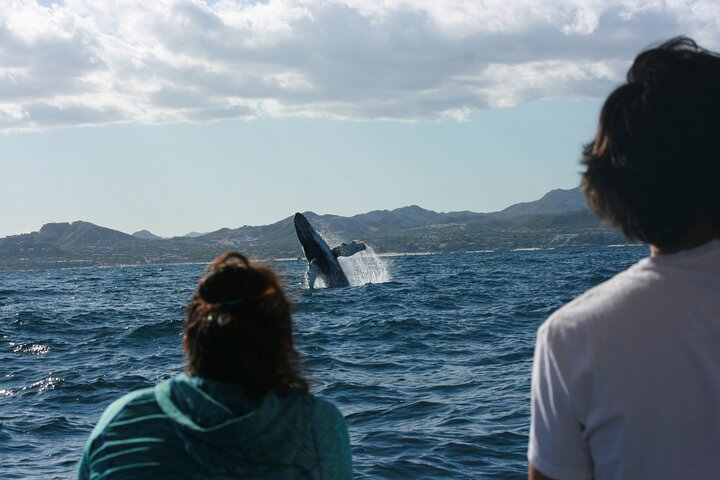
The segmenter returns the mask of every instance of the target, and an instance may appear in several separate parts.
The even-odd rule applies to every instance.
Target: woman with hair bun
[[[187,308],[183,343],[187,357],[187,372],[155,386],[129,393],[109,406],[88,440],[81,460],[78,479],[187,478],[297,479],[352,479],[352,464],[347,430],[343,417],[335,406],[310,394],[307,381],[301,375],[298,355],[293,344],[290,305],[276,276],[270,269],[251,263],[240,253],[228,252],[216,258],[200,282]]]

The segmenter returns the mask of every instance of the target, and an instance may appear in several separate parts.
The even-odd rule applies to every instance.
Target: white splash
[[[318,275],[314,282],[314,289],[322,289],[327,287],[323,275]],[[306,271],[303,280],[303,285],[304,289],[309,289],[310,285],[308,271]]]
[[[371,283],[384,283],[392,280],[387,261],[382,258],[375,253],[371,246],[366,244],[366,249],[355,254],[349,257],[339,257],[338,260],[351,286],[359,286]],[[333,233],[325,230],[324,225],[320,224],[315,229],[331,248],[336,245],[340,245],[343,242]],[[321,275],[318,275],[315,284],[315,289],[326,288],[327,285]],[[303,282],[306,289],[308,287],[308,277],[306,272]]]
[[[348,257],[342,257],[338,259],[352,287],[371,283],[384,283],[392,280],[387,263],[386,261],[378,256],[369,245],[365,250]]]
[[[392,277],[386,260],[378,256],[371,247],[367,246],[366,250],[357,253],[350,257],[343,257],[337,258],[351,286],[359,286],[371,283],[383,283],[391,281]],[[314,288],[319,289],[328,288],[322,275],[318,275],[315,281]],[[305,289],[309,288],[307,271],[303,278],[303,285]]]

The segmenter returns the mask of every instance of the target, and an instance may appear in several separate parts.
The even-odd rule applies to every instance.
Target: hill
[[[131,235],[135,237],[148,240],[157,240],[162,239],[162,237],[155,235],[149,231],[147,230],[141,230],[136,232],[135,232]]]
[[[132,245],[138,240],[131,235],[107,228],[98,226],[88,222],[80,221],[70,223],[52,223],[43,225],[37,235],[37,239],[42,242],[52,243],[60,248],[69,248],[87,246],[109,246]]]
[[[465,211],[444,213],[427,210],[415,205],[389,210],[379,210],[348,217],[305,212],[306,217],[330,244],[353,239],[365,241],[377,252],[444,252],[515,248],[581,246],[625,242],[621,234],[600,224],[599,220],[589,212],[578,189],[552,191],[535,201],[513,205],[499,212],[479,213]],[[37,268],[71,266],[151,263],[206,262],[224,250],[238,250],[255,257],[272,258],[302,256],[302,251],[295,234],[292,215],[275,223],[264,226],[245,226],[238,228],[224,228],[205,234],[164,239],[143,231],[131,235],[83,221],[45,224],[38,232],[0,238],[0,269]]]
[[[541,199],[531,202],[524,202],[513,205],[497,213],[503,216],[516,216],[546,214],[555,214],[587,210],[587,204],[584,196],[579,188],[566,190],[560,189],[553,190],[545,194]]]

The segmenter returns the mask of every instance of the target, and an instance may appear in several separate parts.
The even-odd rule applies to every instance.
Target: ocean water
[[[350,432],[356,476],[360,479],[500,479],[525,477],[531,364],[536,329],[549,314],[580,293],[619,272],[647,254],[647,247],[507,251],[372,258],[373,265],[352,264],[352,288],[305,290],[305,262],[294,260],[268,262],[285,279],[286,287],[296,306],[294,317],[297,343],[313,381],[312,391],[336,403],[346,417]],[[72,478],[85,441],[106,405],[126,392],[153,384],[182,371],[184,361],[180,344],[183,310],[205,266],[199,265],[155,265],[0,273],[0,476],[4,479],[35,478]]]

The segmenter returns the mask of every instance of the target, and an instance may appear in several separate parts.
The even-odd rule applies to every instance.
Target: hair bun
[[[244,255],[234,252],[229,252],[217,258],[210,266],[207,274],[200,282],[197,293],[202,300],[208,303],[219,304],[230,306],[237,306],[242,303],[250,301],[262,295],[268,288],[268,278],[252,266]]]

